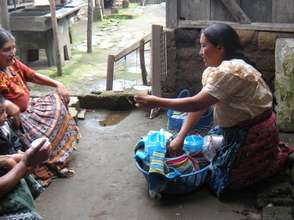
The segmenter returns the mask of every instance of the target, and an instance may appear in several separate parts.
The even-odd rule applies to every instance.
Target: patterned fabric
[[[290,148],[284,147],[283,148],[279,146],[278,132],[276,125],[276,117],[273,112],[272,115],[267,119],[255,125],[247,127],[220,128],[221,133],[224,135],[224,145],[219,150],[212,163],[213,172],[210,181],[210,185],[217,195],[219,195],[228,189],[238,189],[255,183],[278,172],[283,167],[288,154],[292,151]]]
[[[8,99],[13,102],[17,105],[19,106],[21,111],[25,111],[27,108],[29,104],[29,92],[28,88],[26,84],[27,81],[31,82],[35,76],[35,72],[31,69],[19,61],[20,60],[15,59],[13,64],[7,68],[11,75],[9,75],[3,71],[0,71],[0,93],[7,99]]]
[[[165,152],[162,152],[154,151],[152,155],[150,160],[150,164],[149,173],[158,173],[164,175],[165,157]]]
[[[68,164],[69,160],[74,148],[75,143],[78,141],[79,137],[78,127],[63,103],[60,98],[58,94],[51,94],[40,98],[36,98],[32,100],[29,107],[25,112],[21,114],[22,125],[26,135],[27,139],[31,142],[36,139],[44,136],[48,137],[51,143],[52,147],[52,151],[49,159],[46,163],[48,167],[57,172]],[[45,180],[52,177],[52,174],[47,174],[48,170],[45,168],[40,168],[35,171],[37,171],[36,175]]]
[[[6,195],[5,198],[0,201],[0,220],[2,219],[9,220],[38,220],[42,219],[40,215],[36,212],[36,210],[33,199],[32,192],[32,191],[41,190],[39,189],[34,188],[38,183],[30,176],[29,178],[27,177],[20,180],[20,181],[11,192]]]
[[[222,127],[232,127],[242,121],[251,119],[262,113],[268,109],[271,109],[273,99],[270,90],[262,78],[260,73],[250,65],[239,59],[234,59],[229,61],[224,61],[217,67],[208,67],[204,72],[202,77],[203,91],[218,99],[219,101],[214,107],[214,119],[216,124]]]
[[[44,190],[42,186],[30,175],[25,176],[27,177],[22,178],[14,188],[13,190],[8,193],[5,197],[0,200],[0,219],[11,220],[37,220],[42,219],[36,211],[34,203],[34,199],[38,197],[40,193]],[[6,155],[13,154],[23,147],[20,140],[9,124],[5,123],[0,129],[0,155]],[[6,168],[0,166],[0,176],[4,176],[7,172]],[[2,127],[5,127],[9,132],[9,136],[2,132]]]

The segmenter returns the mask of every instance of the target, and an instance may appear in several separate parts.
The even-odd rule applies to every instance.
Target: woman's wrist
[[[21,167],[21,168],[25,170],[25,172],[27,172],[30,166],[28,166],[28,164],[23,160],[21,160],[17,165]]]
[[[61,86],[63,86],[63,84],[61,82],[54,80],[55,88],[57,88]]]

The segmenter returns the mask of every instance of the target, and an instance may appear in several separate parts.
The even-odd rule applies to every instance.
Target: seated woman
[[[222,147],[218,151],[212,162],[213,171],[210,180],[210,185],[218,196],[227,189],[237,189],[254,183],[274,174],[282,167],[287,156],[291,150],[288,148],[280,148],[279,143],[278,130],[276,124],[276,116],[272,110],[273,106],[273,97],[269,88],[263,79],[261,73],[254,67],[255,65],[244,55],[238,34],[229,25],[217,23],[219,24],[213,24],[201,31],[200,42],[201,48],[199,53],[207,67],[203,73],[202,80],[203,88],[199,93],[192,97],[177,99],[170,99],[153,96],[141,96],[135,97],[137,105],[148,107],[159,107],[170,108],[176,110],[189,112],[188,118],[175,139],[170,143],[169,152],[176,154],[182,151],[183,141],[188,132],[199,119],[204,110],[211,106],[214,108],[214,118],[215,124],[219,125],[221,134],[224,136],[224,142]]]
[[[23,150],[24,147],[18,137],[10,127],[6,120],[7,114],[6,109],[9,104],[9,111],[17,112],[17,106],[8,102],[5,103],[4,99],[0,94],[0,219],[36,219],[34,220],[42,219],[36,211],[33,200],[42,190],[42,188],[36,180],[31,175],[27,175],[28,171],[33,167],[49,158],[50,150],[50,144],[44,144],[46,140],[41,141],[39,145],[30,148],[23,153],[20,153],[19,150]]]
[[[40,74],[31,69],[18,60],[15,56],[15,39],[9,32],[4,29],[0,28],[0,92],[4,97],[17,105],[21,112],[20,119],[27,138],[31,142],[40,137],[44,136],[48,138],[52,144],[52,152],[46,166],[36,171],[36,175],[45,180],[51,178],[53,173],[48,171],[48,167],[55,171],[59,171],[67,165],[70,156],[74,148],[74,144],[78,139],[79,135],[77,126],[67,109],[67,106],[69,102],[69,95],[63,84]],[[48,95],[40,98],[34,99],[30,102],[30,97],[29,90],[27,86],[27,82],[30,82],[57,88],[57,93]]]

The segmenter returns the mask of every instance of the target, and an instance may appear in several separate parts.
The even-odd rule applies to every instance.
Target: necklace
[[[6,67],[0,67],[0,72],[2,72],[9,76],[14,76],[16,75],[12,72]]]

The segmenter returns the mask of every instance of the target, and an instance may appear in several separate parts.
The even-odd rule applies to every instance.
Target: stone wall
[[[194,92],[198,92],[201,88],[201,77],[204,67],[201,57],[198,55],[200,47],[199,43],[200,29],[185,29],[180,28],[176,29],[166,29],[167,49],[168,80],[163,83],[163,96],[173,96],[179,92],[182,88],[188,88]],[[244,46],[245,53],[250,59],[256,63],[257,67],[264,77],[273,92],[274,90],[275,64],[275,45],[276,39],[294,37],[294,33],[265,32],[263,31],[252,31],[238,30],[242,45]]]
[[[278,105],[276,109],[277,111],[278,125],[281,131],[292,132],[294,131],[294,38],[284,38],[282,39],[278,39],[276,45],[276,51],[275,53],[276,57],[275,62],[276,60],[276,65],[275,88],[275,92]]]

